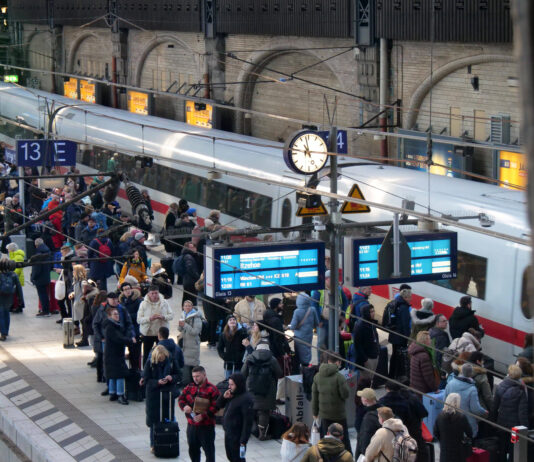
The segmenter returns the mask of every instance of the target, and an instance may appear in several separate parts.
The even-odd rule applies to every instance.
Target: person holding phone
[[[225,432],[225,448],[227,457],[230,462],[244,462],[247,444],[251,433],[253,417],[253,399],[250,393],[246,392],[246,378],[240,373],[233,373],[228,380],[229,387],[224,394],[219,396],[216,405],[218,409],[225,409],[223,420],[223,428]]]

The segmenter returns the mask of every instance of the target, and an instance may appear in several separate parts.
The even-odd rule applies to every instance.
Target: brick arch
[[[238,84],[235,89],[234,98],[237,107],[248,109],[252,108],[252,101],[256,81],[263,70],[274,59],[284,55],[302,53],[314,57],[319,61],[325,58],[319,56],[312,50],[288,50],[286,45],[277,45],[266,51],[253,53],[247,60],[250,63],[245,64],[241,70],[238,77],[238,81],[243,83]],[[236,115],[236,133],[243,133],[244,127],[244,112],[238,112]],[[327,67],[335,77],[337,75],[336,70],[332,67],[331,62],[327,61],[320,64]],[[343,82],[338,77],[338,82],[343,90],[348,91]]]
[[[67,63],[66,67],[67,73],[73,73],[74,69],[74,61],[78,50],[83,41],[90,38],[94,38],[98,39],[98,35],[93,32],[84,32],[75,38],[72,44],[68,54]]]
[[[30,33],[30,34],[26,42],[26,45],[24,49],[25,58],[25,62],[29,63],[29,53],[31,48],[31,44],[34,38],[39,35],[42,34],[51,34],[51,31],[47,30],[35,30]]]
[[[137,61],[135,68],[134,86],[141,87],[141,78],[144,65],[146,60],[148,56],[154,49],[160,45],[167,43],[173,43],[186,50],[192,55],[196,66],[198,67],[198,53],[194,50],[185,42],[173,36],[169,35],[167,36],[158,36],[147,45],[144,50],[141,54]]]
[[[404,128],[413,129],[417,121],[419,110],[424,100],[432,87],[449,75],[469,65],[473,65],[497,62],[504,62],[515,63],[515,59],[513,55],[490,54],[481,54],[462,58],[452,61],[442,66],[434,71],[432,77],[429,74],[422,83],[418,87],[412,95],[404,124]]]

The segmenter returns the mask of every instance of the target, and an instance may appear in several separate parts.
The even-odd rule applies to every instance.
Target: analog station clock
[[[286,143],[284,149],[284,159],[288,167],[293,171],[300,174],[311,174],[316,172],[323,168],[327,161],[328,157],[328,149],[326,144],[322,137],[314,131],[308,130],[302,130],[293,134]]]

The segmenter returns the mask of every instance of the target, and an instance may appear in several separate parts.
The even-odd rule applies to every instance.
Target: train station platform
[[[148,428],[145,424],[145,402],[131,402],[126,407],[99,395],[106,385],[96,382],[96,371],[86,365],[93,357],[92,347],[64,349],[62,326],[56,323],[60,316],[36,317],[38,302],[36,290],[29,282],[30,269],[26,267],[24,291],[26,307],[22,314],[12,314],[10,332],[7,341],[0,343],[0,432],[4,434],[0,441],[0,451],[3,441],[12,448],[8,461],[63,462],[102,462],[115,461],[128,462],[157,460],[150,452]],[[247,461],[254,462],[279,459],[281,442],[274,440],[262,442],[251,436],[247,451]],[[201,363],[207,370],[209,381],[215,384],[223,379],[223,364],[215,349],[209,349],[205,343],[201,347]],[[170,303],[175,315],[171,325],[171,336],[176,339],[177,323],[181,313],[181,293],[175,285]],[[178,409],[177,415],[180,428],[180,460],[189,461],[186,437],[186,418]],[[223,429],[219,424],[216,428],[216,461],[226,461]],[[111,277],[108,282],[109,289],[116,287],[116,277]]]

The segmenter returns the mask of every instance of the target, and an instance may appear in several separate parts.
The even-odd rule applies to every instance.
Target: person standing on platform
[[[435,370],[432,361],[430,350],[431,341],[427,331],[420,331],[417,335],[416,341],[409,346],[408,351],[411,358],[410,365],[410,386],[415,389],[423,393],[430,393],[436,391],[439,384],[436,380]]]
[[[449,320],[449,331],[453,340],[460,337],[471,328],[481,332],[483,332],[478,320],[475,315],[475,310],[472,309],[472,300],[470,296],[463,296],[460,300],[460,305],[455,308]]]
[[[242,343],[243,339],[247,338],[247,333],[237,322],[234,316],[232,314],[227,316],[226,324],[219,338],[217,349],[219,356],[224,362],[225,379],[226,379],[235,372],[240,372],[243,365],[243,359],[245,352],[245,348]]]
[[[192,369],[200,364],[200,336],[202,329],[202,315],[190,300],[186,300],[183,305],[183,313],[182,318],[178,323],[178,330],[181,336],[183,342],[182,347],[184,355],[184,373],[183,375],[184,383],[189,383],[192,379]]]
[[[200,462],[201,458],[201,447],[204,451],[207,462],[215,462],[215,414],[217,411],[216,403],[219,396],[219,392],[217,388],[208,381],[205,369],[201,366],[195,366],[192,370],[193,382],[185,387],[178,399],[178,404],[187,417],[187,440],[189,448],[189,455],[192,462]]]
[[[388,407],[381,407],[377,409],[379,421],[382,427],[378,430],[372,438],[365,453],[365,459],[369,462],[390,462],[394,460],[394,448],[395,434],[400,433],[409,436],[408,431],[401,419],[395,418],[392,409]]]
[[[361,307],[371,303],[368,301],[373,289],[369,286],[360,286],[358,290],[354,294],[352,298],[352,302],[349,306],[346,311],[345,318],[345,322],[348,327],[349,332],[353,332],[355,323],[356,323],[361,315]]]
[[[352,333],[355,355],[355,363],[364,367],[369,370],[360,370],[361,378],[368,378],[372,379],[377,366],[380,347],[377,331],[375,325],[375,310],[373,306],[367,303],[359,308],[361,318],[355,324],[353,334]]]
[[[168,303],[160,293],[157,286],[150,285],[147,295],[144,298],[139,307],[137,314],[137,321],[142,339],[143,349],[143,358],[142,367],[144,367],[151,349],[158,340],[158,331],[161,326],[169,328],[169,321],[173,319],[173,313]]]
[[[31,281],[36,288],[40,304],[41,304],[41,311],[37,313],[37,317],[50,317],[50,310],[49,287],[51,280],[50,273],[51,269],[51,265],[47,263],[39,263],[39,261],[49,261],[52,259],[50,250],[44,243],[43,239],[37,238],[35,241],[35,253],[30,260],[32,264],[31,275]]]
[[[312,304],[312,299],[306,294],[300,294],[296,297],[296,310],[294,311],[292,321],[288,327],[293,330],[295,339],[294,346],[298,361],[303,366],[307,367],[312,362],[311,344],[313,340],[313,329],[319,325],[319,319],[316,311]]]
[[[112,256],[114,251],[113,245],[110,239],[106,237],[99,237],[101,228],[98,228],[97,236],[90,243],[88,251],[88,258],[99,258],[99,260],[89,261],[89,277],[97,283],[98,287],[102,290],[107,290],[107,278],[113,274],[113,260],[109,259],[105,259]]]
[[[17,293],[17,306],[12,306],[12,312],[17,313],[21,313],[25,306],[23,290],[22,289],[24,285],[24,275],[23,268],[16,268],[14,271],[17,276],[18,276],[21,288],[20,293]],[[12,242],[6,245],[6,249],[8,253],[9,259],[18,262],[24,262],[25,258],[25,252],[21,249],[18,248],[17,244]]]
[[[354,460],[350,452],[346,448],[346,442],[344,441],[346,430],[343,426],[337,423],[332,423],[328,428],[325,437],[321,439],[318,443],[307,450],[300,462],[322,462],[326,460],[338,462],[353,462]]]
[[[377,402],[376,392],[371,388],[365,388],[362,390],[357,391],[357,395],[361,400],[366,410],[359,430],[357,434],[357,444],[355,456],[356,461],[361,454],[364,454],[373,436],[381,426],[380,422],[379,422],[377,410],[380,406]]]
[[[285,354],[289,354],[291,351],[289,344],[286,337],[283,333],[284,331],[284,327],[282,315],[283,311],[283,301],[279,298],[272,298],[269,302],[269,307],[265,312],[263,316],[263,322],[268,330],[269,334],[269,343],[274,356],[278,361],[282,368],[283,366],[283,358]]]
[[[234,314],[238,323],[244,324],[248,326],[253,322],[258,321],[262,321],[266,308],[263,302],[262,302],[255,297],[255,295],[247,295],[235,305],[235,309]]]
[[[440,352],[449,347],[450,343],[450,339],[449,335],[446,331],[448,323],[446,316],[442,314],[437,314],[434,327],[431,328],[429,332],[431,340],[433,345],[436,349],[435,353],[436,357],[436,364],[439,370],[441,371],[443,353]]]
[[[140,334],[140,327],[137,318],[140,305],[143,300],[140,290],[137,288],[133,288],[131,284],[127,282],[123,282],[120,287],[119,303],[126,309],[131,318],[137,342],[129,346],[129,360],[131,368],[138,370],[141,368],[141,354],[142,344]]]
[[[409,337],[411,331],[410,324],[410,303],[412,296],[411,287],[406,284],[401,284],[399,293],[391,303],[387,304],[383,318],[383,325],[396,333],[389,333],[388,341],[392,346],[392,353],[390,361],[389,377],[393,379],[409,376],[409,362],[406,349],[408,343],[406,337]]]
[[[225,409],[223,419],[223,428],[225,432],[225,444],[226,456],[230,462],[242,462],[246,459],[240,455],[241,451],[245,451],[251,432],[253,420],[253,400],[251,395],[246,390],[246,378],[240,373],[234,373],[228,379],[228,383],[229,387],[224,394],[219,396],[216,404],[218,409]]]
[[[184,270],[182,275],[183,295],[182,304],[188,299],[195,306],[197,303],[197,290],[195,287],[195,283],[200,279],[201,271],[197,259],[197,248],[191,241],[187,242],[182,250],[180,258],[184,259],[183,260],[182,266]]]
[[[20,297],[22,290],[18,276],[13,271],[4,271],[0,273],[0,341],[5,341],[9,335],[10,319],[10,309],[13,304],[13,299],[15,294]],[[8,258],[2,257],[0,261],[5,267],[7,264]]]
[[[341,362],[331,350],[324,353],[326,362],[320,365],[319,370],[313,381],[312,390],[312,413],[315,420],[321,418],[321,436],[325,435],[330,424],[337,423],[343,426],[343,442],[347,450],[352,454],[348,430],[345,407],[346,400],[349,396],[349,389],[344,376],[339,373]]]

